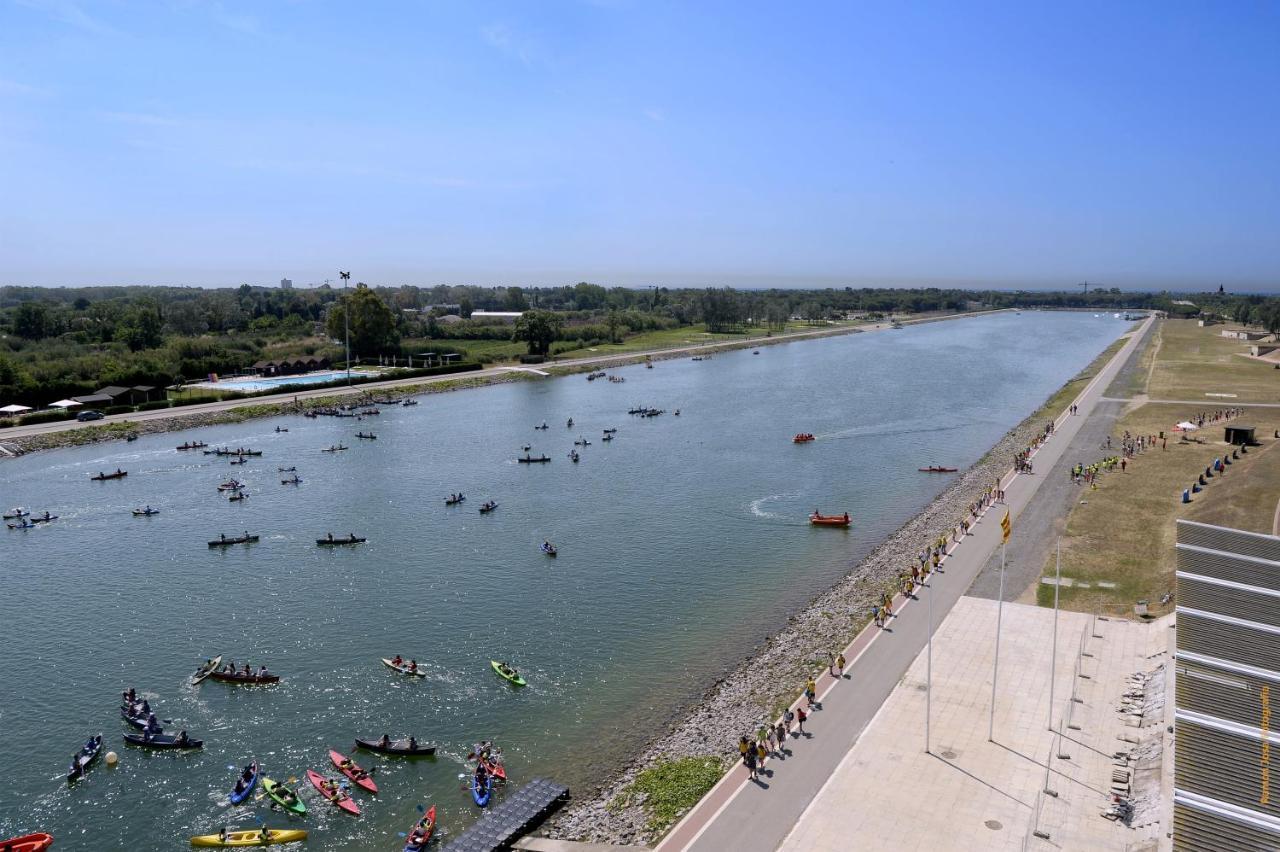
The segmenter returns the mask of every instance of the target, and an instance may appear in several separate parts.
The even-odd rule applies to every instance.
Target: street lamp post
[[[350,271],[340,271],[339,273],[344,285],[344,320],[345,342],[345,352],[346,374],[348,385],[351,386],[350,351],[350,341],[349,316],[351,305],[348,293],[348,284],[350,277]]]

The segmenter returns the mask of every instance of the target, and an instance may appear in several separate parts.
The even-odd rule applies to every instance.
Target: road
[[[917,594],[919,599],[896,599],[895,616],[885,631],[872,626],[861,632],[844,653],[851,662],[843,679],[823,674],[818,689],[820,708],[813,711],[805,736],[790,738],[786,759],[768,762],[766,776],[753,783],[742,765],[735,766],[657,846],[658,852],[689,850],[704,852],[775,850],[898,683],[932,631],[966,590],[1000,544],[1004,506],[994,506],[952,550],[941,568]],[[1036,470],[1053,470],[1096,408],[1104,392],[1148,332],[1153,321],[1149,318],[1075,399],[1080,414],[1058,416],[1055,434],[1032,456]],[[1019,518],[1045,481],[1045,476],[1008,473],[1002,481],[1016,536],[1022,535]],[[885,838],[868,838],[863,845],[884,845]]]

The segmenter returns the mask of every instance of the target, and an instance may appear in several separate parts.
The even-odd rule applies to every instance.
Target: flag
[[[1002,542],[1007,542],[1011,533],[1011,520],[1009,511],[1007,509],[1005,514],[1001,521],[1002,535]]]

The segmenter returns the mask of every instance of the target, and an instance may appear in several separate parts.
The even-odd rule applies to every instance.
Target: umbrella
[[[0,414],[14,414],[32,410],[31,407],[13,404],[8,406],[0,407]]]
[[[50,404],[51,408],[66,408],[83,405],[81,403],[68,399],[63,399]]]
[[[1197,430],[1199,427],[1195,424],[1188,421],[1184,421],[1177,424],[1177,428],[1184,431],[1188,431]]]

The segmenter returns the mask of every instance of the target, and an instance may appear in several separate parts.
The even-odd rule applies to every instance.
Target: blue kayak
[[[473,773],[471,781],[471,791],[476,805],[482,808],[487,806],[491,800],[493,789],[493,779],[491,775],[486,775],[483,790],[477,784],[475,775]]]
[[[254,761],[249,768],[252,770],[252,774],[248,782],[243,784],[238,780],[237,785],[230,794],[229,797],[231,804],[236,805],[240,804],[250,797],[255,787],[260,773],[257,761]]]

